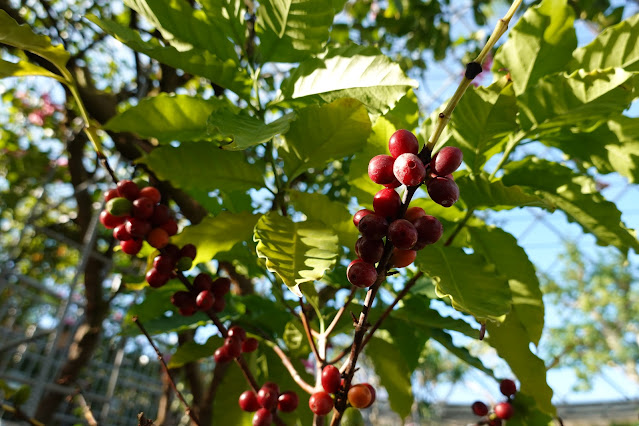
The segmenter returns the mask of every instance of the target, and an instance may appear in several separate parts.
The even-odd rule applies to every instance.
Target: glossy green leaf
[[[588,71],[613,67],[618,67],[623,68],[627,71],[639,71],[639,14],[636,14],[614,26],[607,28],[598,35],[592,42],[585,46],[575,50],[573,54],[574,59],[571,65],[573,70],[584,69]]]
[[[241,296],[235,296],[230,299],[229,307],[234,311],[232,318],[233,323],[243,326],[247,332],[254,332],[256,335],[268,337],[271,339],[278,339],[283,337],[285,332],[286,326],[290,321],[293,316],[279,304],[275,304],[272,300],[261,295],[252,294]]]
[[[203,11],[195,9],[185,0],[124,0],[124,3],[149,21],[161,33],[164,40],[181,51],[196,47],[203,50],[208,51],[223,61],[230,60],[238,63],[238,58],[233,42],[227,38],[227,33],[218,30],[225,20],[220,14],[213,16],[207,14]]]
[[[580,224],[585,231],[594,235],[599,245],[606,246],[614,246],[625,253],[631,248],[639,251],[639,242],[634,231],[627,228],[621,220],[621,213],[613,203],[605,200],[598,191],[594,181],[589,177],[582,175],[578,175],[568,168],[555,163],[528,157],[521,161],[510,163],[505,167],[506,173],[503,178],[503,182],[507,185],[519,185],[525,190],[544,199],[548,203],[553,205],[562,210],[570,221]]]
[[[244,190],[263,187],[264,183],[261,167],[247,163],[244,153],[225,151],[220,149],[212,143],[200,142],[194,142],[178,146],[164,146],[153,150],[139,161],[145,164],[162,180],[169,180],[175,185],[185,190],[210,191],[220,189],[225,191]],[[177,174],[176,167],[180,168]]]
[[[406,95],[399,100],[394,107],[383,116],[392,123],[397,128],[411,130],[417,127],[420,115],[418,100],[414,90],[413,89],[409,89]]]
[[[117,132],[132,132],[144,138],[155,138],[160,142],[183,141],[194,141],[208,139],[206,124],[207,118],[215,111],[224,110],[226,103],[214,98],[207,100],[197,97],[162,93],[156,96],[142,99],[137,105],[131,107],[109,120],[105,125],[105,129]]]
[[[474,172],[480,172],[488,160],[494,155],[503,151],[504,147],[508,140],[508,136],[518,129],[516,100],[512,89],[512,85],[504,78],[487,88],[469,88],[464,95],[451,117],[450,130],[442,144],[459,147],[464,153],[464,161],[470,170]]]
[[[335,265],[338,252],[338,237],[330,228],[320,222],[293,222],[290,218],[280,216],[275,213],[270,213],[261,217],[255,228],[254,239],[257,243],[257,256],[266,259],[266,265],[269,270],[276,273],[295,295],[302,296],[298,286],[305,282],[310,282],[321,279],[325,272]]]
[[[60,69],[65,69],[66,64],[70,57],[70,53],[66,52],[62,45],[52,45],[49,37],[34,33],[28,25],[20,25],[3,10],[0,10],[0,43],[1,43],[34,53],[50,62]]]
[[[506,318],[502,324],[487,323],[488,343],[496,349],[499,356],[505,360],[521,384],[520,392],[533,396],[539,409],[546,413],[554,416],[556,411],[551,402],[553,392],[546,382],[546,368],[543,361],[530,351],[528,332],[523,326],[517,311],[513,310]]]
[[[260,39],[259,51],[262,63],[267,62],[299,62],[308,58],[313,54],[320,53],[329,37],[329,29],[333,22],[334,12],[331,0],[266,0],[261,2],[257,11],[256,32]]]
[[[215,217],[208,216],[202,220],[199,224],[186,227],[181,233],[172,238],[172,242],[180,246],[190,243],[197,247],[197,254],[193,264],[194,266],[202,262],[207,262],[214,258],[218,253],[230,250],[236,243],[251,239],[254,227],[260,216],[246,212],[236,213],[232,213],[224,211]]]
[[[449,297],[455,309],[475,316],[478,320],[491,319],[497,319],[510,311],[511,299],[511,294],[508,284],[507,278],[497,272],[494,264],[489,263],[485,257],[476,253],[467,255],[463,250],[453,247],[446,247],[440,244],[434,244],[419,251],[415,263],[419,269],[434,279],[437,284],[436,290],[439,297]]]
[[[0,78],[33,76],[41,76],[53,78],[63,83],[67,82],[60,75],[52,73],[46,69],[25,61],[20,61],[16,63],[11,62],[0,59]]]
[[[186,342],[178,347],[176,351],[172,354],[168,363],[168,369],[179,368],[188,363],[197,361],[201,359],[211,358],[216,349],[222,345],[225,341],[220,337],[216,336],[212,336],[203,344],[199,344],[193,341]]]
[[[384,320],[381,326],[382,330],[376,332],[375,336],[383,339],[394,344],[399,350],[402,357],[396,361],[405,363],[408,370],[413,371],[419,367],[420,363],[420,359],[427,341],[431,338],[432,329],[427,327],[413,326],[408,326],[404,320],[391,315]],[[374,321],[381,315],[382,311],[375,308],[368,317]],[[346,319],[347,324],[350,328],[347,332],[352,331],[352,320]]]
[[[322,168],[330,161],[348,156],[362,149],[370,132],[371,126],[367,111],[359,101],[348,98],[336,100],[329,104],[321,106],[310,106],[298,111],[296,120],[291,123],[289,131],[284,135],[286,141],[280,147],[278,151],[284,162],[284,169],[290,181],[310,168]]]
[[[547,77],[539,81],[528,89],[517,101],[521,112],[519,116],[521,127],[530,133],[548,131],[553,131],[560,126],[586,126],[595,121],[607,119],[614,115],[619,115],[628,107],[636,95],[633,86],[636,80],[635,75],[618,68],[588,72],[579,70],[570,75],[564,74],[559,74]]]
[[[632,183],[639,182],[639,118],[635,117],[618,116],[607,121],[594,128],[586,129],[581,129],[577,127],[565,127],[556,132],[544,136],[539,140],[547,145],[560,149],[571,158],[579,162],[583,162],[585,167],[595,166],[600,174],[604,174],[616,172],[626,177]]]
[[[352,220],[352,216],[344,204],[339,202],[330,200],[326,195],[315,193],[304,193],[295,191],[290,193],[291,201],[295,208],[305,214],[309,220],[322,222],[333,229],[338,236],[341,245],[349,247],[353,247],[359,236],[359,233]]]
[[[249,389],[246,379],[243,374],[241,369],[231,362],[223,375],[213,402],[211,425],[251,426],[254,413],[246,412],[240,409],[238,402],[239,397],[241,393]]]
[[[388,142],[392,134],[397,130],[395,126],[384,117],[380,117],[376,121],[372,128],[372,132],[369,134],[367,142],[364,147],[360,152],[356,153],[351,162],[349,174],[350,194],[356,197],[360,206],[372,209],[372,203],[373,197],[381,188],[381,186],[373,182],[368,175],[368,165],[371,158],[377,155],[390,155],[388,146]]]
[[[479,331],[475,329],[463,319],[459,319],[448,316],[443,316],[437,311],[429,307],[429,299],[418,296],[414,296],[406,298],[402,301],[402,306],[392,312],[392,317],[403,320],[408,325],[430,329],[435,328],[450,330],[459,332],[472,338],[477,338]]]
[[[471,227],[467,228],[471,236],[474,250],[484,255],[491,263],[495,264],[499,272],[507,276],[510,289],[512,294],[513,310],[517,312],[517,316],[526,330],[530,341],[536,345],[539,343],[544,324],[544,306],[539,281],[534,267],[526,253],[518,244],[514,236],[496,227]]]
[[[286,133],[289,129],[291,122],[296,119],[295,113],[289,113],[272,122],[267,124],[256,118],[234,110],[226,109],[222,109],[215,112],[208,117],[207,123],[209,135],[217,139],[222,138],[230,139],[230,142],[223,144],[222,148],[226,150],[243,150],[255,145],[270,141],[276,135]]]
[[[397,360],[401,358],[401,353],[397,347],[388,341],[375,337],[373,337],[366,346],[365,353],[371,360],[376,372],[380,379],[380,383],[387,391],[391,409],[403,419],[407,417],[411,412],[411,408],[413,403],[413,397],[410,379],[411,373],[406,364]]]
[[[544,76],[565,70],[571,58],[571,53],[577,46],[577,40],[574,25],[574,10],[568,6],[567,0],[544,0],[537,6],[529,8],[512,29],[506,42],[496,53],[493,68],[496,71],[503,68],[507,69],[513,81],[514,91],[518,96],[539,79]]]
[[[280,101],[331,102],[337,99],[347,97],[358,99],[373,113],[384,113],[393,108],[400,99],[405,96],[408,90],[417,86],[416,82],[406,76],[399,66],[374,47],[363,47],[354,45],[329,50],[325,55],[302,62],[282,84]]]
[[[489,180],[488,175],[484,172],[477,174],[464,174],[458,177],[456,175],[455,180],[460,190],[460,196],[465,205],[469,208],[478,209],[484,209],[489,208],[493,210],[499,210],[510,209],[520,207],[544,207],[552,210],[553,206],[545,202],[542,198],[524,191],[520,186],[507,186],[500,180]]]
[[[555,426],[556,424],[555,420],[549,415],[541,411],[536,406],[535,398],[518,391],[515,398],[511,402],[514,409],[514,416],[508,420],[508,426],[526,426],[530,425],[549,426]]]
[[[237,66],[233,60],[224,61],[208,51],[196,47],[181,51],[172,46],[162,46],[154,38],[145,43],[136,31],[112,21],[101,20],[94,16],[87,16],[88,19],[132,49],[149,56],[165,64],[208,79],[222,87],[231,90],[244,99],[249,99],[252,84],[251,80],[245,71]]]
[[[491,369],[487,368],[479,358],[472,355],[466,347],[455,345],[453,342],[452,336],[448,333],[439,329],[432,329],[432,338],[438,342],[452,354],[467,364],[480,370],[492,377],[495,377],[495,373]]]
[[[224,34],[235,42],[238,46],[245,46],[247,27],[245,20],[246,9],[243,0],[197,0],[202,5],[202,9],[208,19],[216,23],[219,32]]]

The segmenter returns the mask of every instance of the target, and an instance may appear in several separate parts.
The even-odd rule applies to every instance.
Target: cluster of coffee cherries
[[[312,394],[309,400],[309,406],[312,412],[317,415],[326,415],[333,409],[334,405],[333,395],[339,392],[343,386],[343,382],[339,370],[333,365],[328,365],[323,368],[321,376],[321,383],[324,390]],[[347,397],[350,406],[359,409],[368,408],[373,404],[376,398],[376,392],[372,385],[365,383],[352,385],[348,390]]]
[[[244,329],[239,326],[232,326],[228,331],[223,345],[214,351],[214,358],[217,363],[224,363],[229,362],[239,357],[243,353],[249,353],[255,351],[257,348],[259,343],[257,339],[253,338],[248,338]]]
[[[298,395],[293,391],[286,391],[281,393],[278,384],[271,382],[266,382],[257,393],[251,390],[246,391],[241,394],[239,398],[239,405],[242,410],[248,412],[255,412],[252,422],[252,426],[267,426],[272,424],[273,420],[273,416],[277,411],[286,412],[292,412],[297,409],[299,401]]]
[[[461,164],[463,155],[459,148],[449,147],[441,149],[426,166],[418,155],[419,143],[414,134],[406,130],[397,130],[389,140],[389,148],[391,155],[378,155],[369,160],[368,175],[374,183],[383,184],[385,188],[376,193],[373,200],[373,210],[363,209],[354,214],[353,222],[362,235],[355,244],[355,251],[358,257],[349,264],[347,271],[349,283],[362,288],[371,286],[377,279],[375,264],[381,260],[384,250],[384,238],[393,243],[393,252],[390,259],[391,266],[399,268],[408,266],[415,260],[417,251],[439,240],[443,232],[442,226],[438,219],[428,214],[421,207],[412,207],[407,209],[403,217],[400,217],[402,203],[399,195],[395,189],[401,185],[416,186],[426,182],[430,199],[445,207],[451,207],[459,198],[459,190],[451,175]]]
[[[181,315],[186,316],[192,316],[197,310],[206,311],[211,309],[217,313],[222,312],[226,306],[225,296],[230,291],[231,283],[230,279],[221,276],[214,281],[209,274],[201,273],[194,278],[192,287],[187,291],[178,291],[171,296],[171,303],[178,308]]]
[[[477,401],[472,404],[471,408],[474,414],[481,417],[485,417],[486,418],[478,423],[478,425],[501,426],[502,424],[502,420],[508,420],[513,416],[514,410],[511,401],[517,390],[515,382],[509,379],[505,379],[500,382],[500,392],[509,399],[505,400],[495,405],[492,412],[491,412],[486,404],[480,401]]]
[[[117,183],[117,187],[105,192],[106,209],[101,212],[100,221],[108,229],[113,229],[113,235],[120,243],[122,251],[130,255],[135,255],[141,250],[144,239],[154,248],[161,249],[168,245],[170,236],[176,235],[178,226],[170,208],[164,204],[159,204],[161,200],[161,195],[158,189],[142,181],[135,182],[131,180],[122,180]]]

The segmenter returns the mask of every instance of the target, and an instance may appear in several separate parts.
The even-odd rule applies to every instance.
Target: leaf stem
[[[293,379],[303,390],[309,394],[315,393],[316,389],[305,381],[298,372],[284,351],[275,343],[265,339],[266,344],[271,347],[281,360],[283,364]]]
[[[353,299],[357,289],[358,288],[352,285],[350,293],[343,305],[337,312],[334,317],[332,321],[327,328],[324,333],[327,338],[332,332],[341,318],[346,309]]]
[[[444,244],[444,246],[450,246],[452,243],[454,239],[459,233],[470,219],[472,216],[475,210],[474,208],[470,208],[466,213],[466,214],[463,219],[459,222],[453,232],[449,237]]]
[[[319,352],[309,324],[308,319],[305,312],[305,307],[301,297],[298,299],[300,308],[301,308],[300,313],[300,319],[303,325],[305,332],[313,353],[316,358],[320,363],[324,364],[325,360],[322,357]]]

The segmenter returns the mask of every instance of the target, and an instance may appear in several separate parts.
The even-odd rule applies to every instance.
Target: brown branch
[[[319,362],[323,364],[324,360],[319,353],[315,340],[313,336],[313,333],[309,324],[306,316],[304,304],[302,299],[300,296],[299,301],[299,305],[301,309],[300,314],[300,319],[303,325],[306,335],[307,339],[309,342],[313,353],[315,357]]]
[[[195,414],[189,405],[186,401],[181,393],[177,388],[164,359],[161,353],[146,330],[142,324],[139,320],[137,316],[133,316],[132,320],[138,327],[145,336],[155,351],[164,371],[167,375],[170,382],[171,386],[181,402],[185,408],[187,414],[195,424],[199,426],[200,423]]]
[[[307,393],[312,394],[317,390],[312,386],[305,381],[299,374],[286,354],[276,343],[270,342],[269,341],[269,345],[278,356],[281,360],[283,364],[295,382]]]
[[[214,368],[211,380],[202,402],[200,412],[200,419],[204,425],[208,425],[212,423],[213,415],[213,402],[215,399],[218,390],[224,379],[231,364],[229,363],[217,363]]]
[[[351,290],[349,295],[345,301],[342,307],[338,310],[333,319],[327,328],[324,333],[326,337],[330,336],[330,335],[338,323],[346,309],[353,299],[357,289],[358,288],[352,285]]]
[[[327,361],[326,364],[334,364],[338,362],[346,356],[350,351],[352,347],[352,344],[345,348],[337,355],[330,361]]]

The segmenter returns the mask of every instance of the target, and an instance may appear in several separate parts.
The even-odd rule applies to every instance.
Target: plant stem
[[[454,230],[447,240],[444,244],[444,246],[450,246],[455,238],[463,228],[468,221],[472,216],[475,210],[474,208],[470,208],[466,213],[465,217],[459,222]]]
[[[286,354],[276,343],[265,340],[268,346],[271,347],[281,360],[283,364],[295,382],[306,392],[310,394],[314,393],[316,391],[315,387],[307,383],[300,375],[297,371],[292,363]]]
[[[526,132],[521,131],[514,135],[512,135],[497,165],[489,177],[489,180],[492,180],[496,174],[503,166],[506,162],[512,152],[526,136]]]
[[[299,301],[299,305],[301,309],[300,312],[300,319],[303,325],[305,332],[313,353],[316,359],[322,364],[326,361],[323,358],[319,353],[315,340],[312,334],[312,331],[308,322],[308,319],[304,311],[305,307],[302,299],[300,296]]]
[[[332,332],[341,318],[346,309],[353,299],[357,289],[358,288],[352,285],[351,290],[349,295],[345,301],[342,307],[338,310],[333,319],[325,331],[324,334],[328,337]]]
[[[186,401],[181,393],[177,388],[166,363],[161,353],[144,327],[137,316],[133,316],[132,320],[137,326],[145,336],[155,351],[163,369],[167,375],[170,384],[176,394],[184,407],[187,414],[196,425],[200,425],[199,421],[195,414],[189,405]]]

